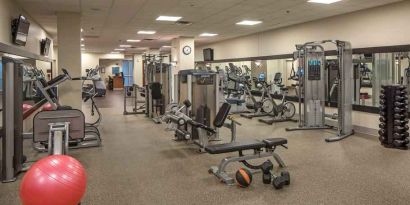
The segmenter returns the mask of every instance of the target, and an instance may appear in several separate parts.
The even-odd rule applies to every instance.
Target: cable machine
[[[352,123],[352,90],[353,78],[352,51],[350,42],[335,40],[326,40],[317,42],[309,42],[302,45],[296,45],[297,51],[297,56],[300,69],[304,69],[304,75],[299,77],[299,85],[304,85],[299,87],[299,116],[297,128],[287,128],[286,131],[325,129],[331,129],[335,127],[325,125],[325,105],[327,89],[326,68],[326,62],[324,45],[329,43],[337,47],[337,65],[338,69],[337,78],[337,101],[338,111],[336,115],[331,115],[333,119],[337,119],[337,134],[335,137],[327,138],[325,142],[332,142],[341,140],[353,134],[354,134]],[[303,113],[302,110],[302,103],[303,105]]]
[[[164,58],[167,58],[169,56],[159,55],[154,55],[148,54],[143,56],[144,67],[145,93],[145,112],[146,116],[152,119],[157,124],[161,123],[161,120],[159,116],[165,114],[165,107],[172,101],[171,97],[172,93],[172,88],[171,84],[172,78],[171,69],[171,65],[164,63]]]

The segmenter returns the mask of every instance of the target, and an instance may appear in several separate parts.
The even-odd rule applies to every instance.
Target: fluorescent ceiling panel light
[[[262,23],[262,21],[245,20],[242,21],[235,24],[240,25],[251,25],[249,26],[256,25]]]
[[[131,48],[133,46],[129,45],[119,45],[119,47],[124,48]]]
[[[203,33],[199,35],[202,37],[211,37],[216,36],[219,34],[211,33]]]
[[[114,51],[112,52],[110,53],[112,54],[119,54],[121,52]]]
[[[117,51],[124,51],[126,49],[120,48],[117,48],[113,50]]]
[[[81,47],[84,47],[86,45],[82,44],[81,43]]]
[[[161,47],[165,48],[171,48],[171,46],[169,46],[164,45],[164,46]]]
[[[81,38],[81,41],[84,41],[84,38]]]
[[[155,31],[138,31],[138,34],[148,34],[149,35],[154,34],[157,32]]]
[[[155,20],[160,21],[172,21],[174,22],[179,20],[183,17],[175,16],[160,16]]]
[[[309,3],[317,3],[326,4],[330,4],[335,3],[340,1],[342,0],[308,0]]]
[[[128,39],[127,42],[132,42],[130,43],[136,42],[140,42],[141,40],[132,39]]]
[[[83,29],[81,27],[80,31],[83,32]]]

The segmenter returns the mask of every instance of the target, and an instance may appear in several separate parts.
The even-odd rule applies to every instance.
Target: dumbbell
[[[405,108],[401,108],[395,107],[394,110],[395,113],[402,113],[406,111],[407,109]]]
[[[384,123],[380,123],[379,126],[379,128],[384,129],[386,128],[386,124]]]
[[[401,125],[406,124],[410,121],[407,119],[403,119],[405,120],[394,120],[394,125],[398,125],[403,126]]]
[[[386,122],[386,118],[382,116],[379,118],[380,123],[381,122]],[[380,114],[383,115],[385,114]]]
[[[379,105],[379,109],[382,111],[385,111],[387,107],[386,105],[382,105],[380,107]]]
[[[385,136],[386,134],[386,130],[384,129],[380,129],[378,132],[380,136]]]
[[[396,114],[398,113],[394,114],[394,118],[397,119],[402,120],[406,118],[407,117],[403,114]]]
[[[409,133],[407,132],[403,132],[405,133],[395,133],[393,134],[393,138],[396,139],[400,140],[404,138],[408,138],[409,137]]]
[[[395,102],[394,105],[397,107],[403,107],[407,104],[399,102]]]
[[[275,189],[281,189],[284,187],[282,186],[289,185],[290,183],[290,176],[289,172],[285,171],[281,171],[280,176],[273,175],[271,171],[273,170],[273,164],[270,160],[266,160],[261,166],[261,167],[263,174],[263,182],[264,184],[268,184],[272,183]],[[272,179],[273,176],[273,181]]]
[[[289,185],[290,183],[290,176],[289,172],[285,171],[282,171],[280,176],[274,176],[274,178],[272,184],[275,188],[276,189],[282,189],[284,185]]]
[[[403,139],[405,140],[395,140],[393,141],[393,145],[397,147],[405,146],[406,145],[410,142],[408,138]]]
[[[407,125],[403,126],[405,127],[400,126],[396,126],[394,127],[394,131],[401,134],[402,133],[408,130],[409,128],[409,126]]]
[[[408,99],[408,97],[406,96],[395,96],[395,100],[398,101],[402,102],[403,101]]]

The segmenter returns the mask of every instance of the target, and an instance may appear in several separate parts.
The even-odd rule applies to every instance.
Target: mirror
[[[14,55],[4,53],[0,53],[0,91],[2,91],[2,77],[3,79],[2,70],[2,63],[1,59],[5,56],[21,60],[24,64],[23,65],[23,104],[32,106],[39,102],[44,98],[41,93],[37,90],[36,81],[41,78],[42,78],[48,81],[52,78],[52,67],[51,62],[42,61]],[[23,112],[29,110],[23,108]]]

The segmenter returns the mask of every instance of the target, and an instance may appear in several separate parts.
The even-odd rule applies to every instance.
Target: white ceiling
[[[150,41],[143,41],[139,43],[132,43],[137,47],[159,48],[163,45],[170,45],[171,39],[180,36],[190,36],[195,37],[197,44],[204,44],[272,29],[315,20],[332,16],[401,1],[402,0],[344,0],[335,4],[327,5],[307,3],[307,0],[17,0],[24,9],[55,38],[57,33],[56,24],[56,12],[62,11],[81,12],[82,20],[83,35],[87,51],[105,53],[111,51],[127,39],[140,39],[151,38],[156,40]],[[192,25],[184,26],[176,25],[171,22],[158,22],[154,20],[160,15],[182,16],[184,21],[191,21]],[[263,20],[262,24],[254,26],[239,26],[234,24],[244,19],[257,20]],[[154,35],[137,35],[137,30],[154,30],[158,33]],[[217,37],[203,38],[198,35],[204,32],[219,33]],[[136,49],[130,49],[129,52],[141,52]]]

